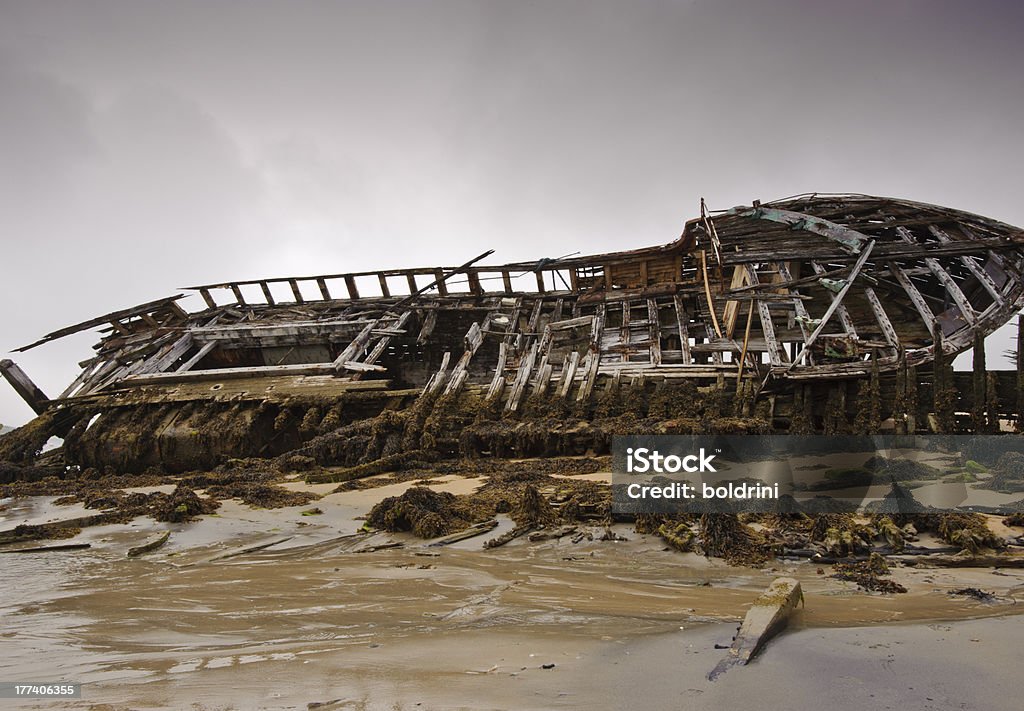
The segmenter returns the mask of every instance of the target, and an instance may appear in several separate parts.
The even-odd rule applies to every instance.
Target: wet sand
[[[355,535],[372,503],[408,487],[408,483],[328,495],[316,503],[323,515],[302,516],[303,507],[259,511],[228,500],[216,515],[188,524],[158,524],[145,517],[128,524],[86,528],[74,541],[92,542],[90,550],[0,556],[0,680],[85,683],[81,701],[20,703],[27,708],[161,709],[304,709],[312,702],[339,709],[801,708],[1016,709],[1017,651],[1024,626],[1016,598],[1024,597],[1024,571],[960,570],[896,568],[892,577],[910,590],[906,595],[872,595],[819,573],[807,562],[773,562],[764,569],[735,568],[718,561],[667,550],[660,539],[615,527],[627,542],[516,541],[500,549],[481,551],[481,542],[512,525],[507,519],[490,534],[438,549],[400,534]],[[751,601],[777,575],[793,575],[804,585],[807,607],[752,665],[733,669],[713,683],[706,680]],[[75,515],[72,507],[54,507],[50,496],[6,502],[2,527]],[[124,553],[165,530],[172,531],[168,545],[135,560]],[[996,605],[948,595],[950,588],[978,587],[1000,596]],[[446,476],[431,483],[434,488],[464,493],[478,481]],[[398,541],[405,547],[363,553],[360,549]],[[240,552],[263,543],[276,543],[260,551]]]

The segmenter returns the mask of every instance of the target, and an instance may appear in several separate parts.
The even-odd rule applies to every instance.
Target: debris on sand
[[[183,484],[178,484],[172,494],[167,494],[160,492],[149,495],[147,511],[155,520],[165,522],[180,522],[191,521],[202,515],[215,512],[220,506],[220,502],[209,498],[200,498],[194,491]]]
[[[368,523],[377,528],[392,532],[410,531],[421,538],[434,538],[458,531],[489,518],[460,498],[448,492],[437,492],[422,486],[413,486],[399,496],[388,497],[374,506],[367,517]]]
[[[683,521],[681,522],[668,522],[661,525],[657,531],[658,535],[664,540],[673,548],[681,552],[687,552],[692,551],[696,537],[688,522]]]
[[[1012,527],[1024,527],[1024,513],[1017,512],[1002,520],[1004,525]]]
[[[706,513],[701,516],[699,524],[699,535],[700,546],[705,556],[720,557],[732,565],[758,566],[768,559],[770,552],[770,546],[766,537],[748,526],[740,522],[737,514],[723,513]]]
[[[952,512],[938,515],[935,530],[944,541],[959,546],[965,551],[976,554],[983,549],[995,549],[1000,550],[1006,548],[1006,541],[990,530],[984,517],[979,514],[970,512]]]
[[[960,589],[948,591],[948,595],[953,596],[960,596],[969,597],[981,602],[990,603],[998,602],[997,596],[993,593],[984,591],[978,588],[972,587],[966,587]]]
[[[1016,452],[1007,452],[1001,455],[993,469],[991,478],[981,485],[986,488],[1005,493],[1014,493],[1024,491],[1024,453]]]
[[[545,526],[551,525],[557,522],[559,517],[557,512],[533,484],[527,484],[519,500],[513,508],[511,514],[512,518],[520,525]]]
[[[151,541],[139,546],[130,548],[127,552],[127,557],[136,557],[143,554],[157,549],[163,546],[168,540],[170,536],[170,531],[167,531]]]
[[[811,528],[810,537],[811,541],[818,543],[828,557],[843,558],[869,550],[873,533],[869,528],[858,523],[852,514],[840,514],[820,514],[814,518],[814,522]]]
[[[776,578],[764,593],[756,599],[747,614],[726,656],[707,677],[712,681],[734,665],[746,665],[763,647],[770,638],[785,628],[794,610],[804,599],[800,583],[795,578]]]
[[[239,482],[222,485],[215,485],[206,489],[206,494],[215,499],[236,499],[254,508],[270,509],[305,505],[322,497],[311,492],[297,491],[291,491],[280,486],[266,483]]]
[[[837,563],[833,568],[832,578],[853,582],[866,591],[875,591],[889,594],[898,593],[906,593],[908,589],[894,581],[882,578],[890,574],[889,567],[884,558],[877,553],[871,553],[867,560],[851,563]]]

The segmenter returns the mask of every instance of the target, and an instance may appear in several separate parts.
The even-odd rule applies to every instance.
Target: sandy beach
[[[91,543],[90,549],[2,555],[5,573],[0,583],[0,679],[84,683],[81,700],[5,702],[3,707],[106,709],[471,709],[764,708],[820,709],[825,701],[834,708],[1017,709],[1015,644],[1024,628],[1017,599],[1024,593],[1024,570],[894,568],[893,578],[909,590],[903,595],[868,594],[804,561],[771,561],[762,568],[732,567],[720,560],[669,550],[658,536],[636,534],[628,524],[613,527],[621,541],[600,541],[601,527],[592,528],[593,540],[515,541],[499,549],[482,550],[481,541],[513,526],[504,516],[493,533],[440,548],[405,533],[360,533],[361,518],[373,504],[410,486],[400,483],[329,494],[315,503],[321,514],[303,515],[309,506],[265,510],[227,499],[217,513],[189,523],[157,523],[143,516],[130,523],[88,527],[68,543]],[[713,683],[705,678],[724,653],[749,605],[772,579],[792,575],[804,585],[805,607],[752,665],[732,669]],[[4,528],[19,522],[39,523],[80,514],[75,506],[54,506],[52,496],[5,500]],[[430,481],[432,489],[466,494],[480,480],[450,474]],[[129,560],[125,551],[170,530],[169,542],[158,550]],[[949,592],[974,586],[996,596],[988,603]]]

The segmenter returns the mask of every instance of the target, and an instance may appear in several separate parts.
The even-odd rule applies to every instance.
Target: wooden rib
[[[872,287],[868,286],[864,290],[865,295],[870,305],[881,332],[887,343],[895,349],[899,348],[900,342],[896,331],[885,311],[880,300]]]
[[[922,257],[925,264],[951,297],[966,321],[970,324],[977,320],[977,313],[957,283],[935,258],[929,257]],[[897,227],[896,231],[904,241],[913,244],[917,243],[912,233],[904,227]]]
[[[506,411],[514,412],[518,409],[519,401],[522,396],[536,360],[539,348],[538,344],[534,343],[522,359],[507,402],[505,406]]]
[[[921,317],[927,329],[931,332],[936,319],[934,314],[924,297],[913,283],[910,278],[900,266],[894,262],[890,262],[888,266],[890,271],[908,296]]]
[[[296,279],[289,279],[288,282],[292,292],[295,302],[296,303],[300,304],[304,303],[304,299],[302,295]]]
[[[840,304],[836,310],[842,324],[843,328],[847,335],[856,339],[858,335],[853,321],[845,305]],[[819,278],[828,271],[817,261],[811,261],[811,266],[815,273]],[[829,294],[832,302],[836,301],[839,295],[824,287]]]
[[[662,360],[660,326],[660,320],[657,302],[652,298],[648,298],[647,301],[649,326],[650,350],[650,360],[653,366],[661,366]]]
[[[555,306],[551,318],[551,322],[558,322],[562,320],[562,316],[564,305],[564,298],[560,297],[556,299]]]
[[[479,322],[473,322],[464,338],[465,351],[454,369],[443,394],[450,395],[458,391],[466,379],[468,365],[483,341],[483,332],[487,326],[486,319],[482,327]]]
[[[971,257],[966,255],[961,255],[960,259],[964,266],[969,270],[988,292],[997,303],[1003,303],[1004,299],[1002,293],[985,270]],[[954,240],[942,230],[933,225],[929,225],[929,230],[936,238],[945,243],[950,243]]]
[[[451,355],[447,350],[443,355],[441,364],[438,370],[428,381],[424,388],[423,393],[425,395],[434,393],[441,388],[446,379],[447,373],[447,369]]]
[[[787,358],[786,352],[778,342],[774,328],[774,324],[768,304],[764,300],[757,299],[755,303],[762,328],[762,333],[766,344],[770,362],[772,366],[782,365]],[[753,285],[759,284],[759,278],[752,264],[745,265],[746,273],[746,280]]]
[[[200,289],[200,293],[205,302],[209,308],[214,309],[219,307],[216,302],[212,297],[209,290],[204,288],[205,289]]]
[[[631,304],[628,299],[623,301],[621,307],[622,311],[621,324],[619,334],[619,344],[623,347],[621,351],[621,360],[628,363],[630,359],[630,350],[631,334],[630,330],[631,310]]]
[[[422,345],[426,344],[436,325],[437,319],[437,309],[430,309],[427,313],[417,339],[417,345]]]
[[[711,325],[712,324],[705,323],[705,330],[709,344],[721,340],[721,339],[717,337],[714,330]],[[723,365],[724,361],[722,353],[720,349],[716,349],[712,351],[712,362],[717,366]]]
[[[797,317],[797,324],[805,341],[810,333],[807,329],[807,324],[811,322],[811,318],[802,299],[794,298],[793,300],[794,310]],[[780,276],[784,282],[789,283],[794,281],[788,265],[785,261],[780,261],[775,263]],[[792,293],[791,288],[786,287],[787,293]]]
[[[263,293],[265,300],[268,305],[275,305],[276,302],[271,291],[267,282],[262,280],[259,284]]]
[[[722,332],[717,317],[711,292],[708,274],[706,252],[701,250],[701,266],[703,277],[703,283],[705,296],[709,313],[714,331],[714,337],[721,338]]]
[[[236,284],[231,284],[231,290],[236,300],[237,305],[243,306],[247,305],[239,286]]]
[[[326,280],[322,277],[318,277],[316,280],[319,290],[323,299],[327,301],[332,300],[332,296],[326,283]]]
[[[502,341],[499,345],[498,359],[493,378],[487,392],[486,399],[490,401],[500,396],[505,384],[505,377],[504,373],[506,365],[509,347],[508,343]]]
[[[186,372],[190,370],[212,351],[217,345],[216,341],[211,341],[204,344],[195,355],[181,365],[177,370],[177,372]]]
[[[579,361],[579,351],[573,351],[568,356],[563,367],[558,393],[558,397],[564,399],[569,395]]]
[[[415,293],[419,290],[416,282],[415,275],[411,272],[407,272],[405,276],[406,276],[409,293],[410,295]]]
[[[688,316],[683,303],[682,298],[679,294],[675,294],[673,298],[674,309],[676,315],[677,325],[680,341],[680,347],[683,363],[687,365],[692,364],[692,356],[690,350],[688,329],[687,324],[688,320]]]
[[[344,279],[349,298],[353,300],[359,299],[360,296],[354,276],[346,275]]]
[[[382,273],[378,273],[378,280],[383,298],[390,298],[391,295],[386,276]]]
[[[730,300],[726,302],[723,314],[723,318],[725,325],[725,333],[727,338],[733,338],[734,331],[737,319],[739,302],[735,300]],[[747,265],[734,265],[730,286],[730,291],[741,288],[748,283]]]

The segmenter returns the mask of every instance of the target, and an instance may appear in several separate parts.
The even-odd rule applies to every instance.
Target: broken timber
[[[782,630],[788,623],[790,615],[803,600],[803,595],[800,583],[792,578],[782,577],[774,580],[767,589],[753,604],[746,616],[726,656],[707,677],[713,681],[733,665],[746,665],[763,647],[770,638]]]

